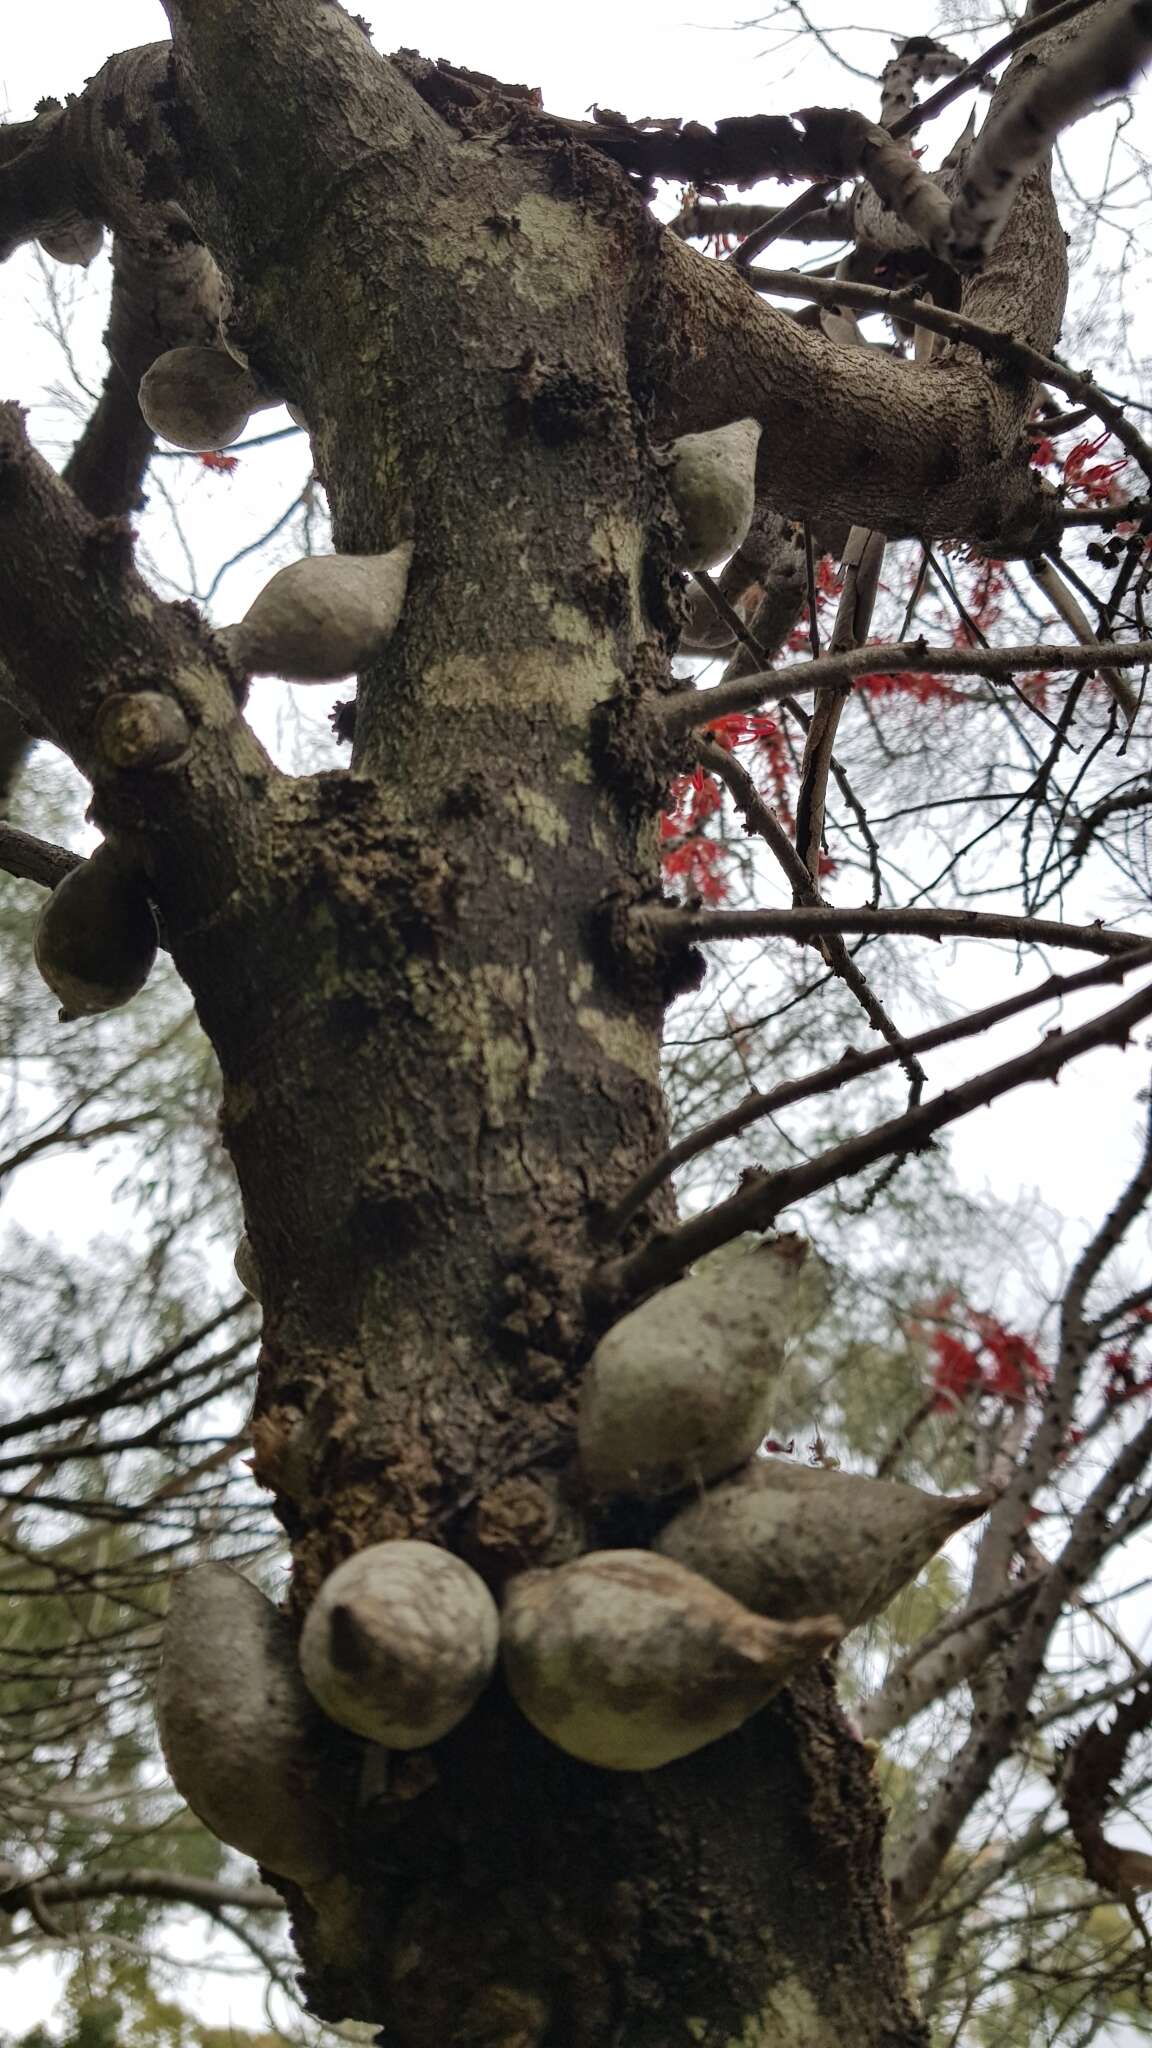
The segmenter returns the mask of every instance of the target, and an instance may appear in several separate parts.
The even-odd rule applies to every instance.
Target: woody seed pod
[[[746,417],[714,431],[685,435],[672,443],[667,482],[682,525],[682,540],[676,555],[677,566],[687,569],[706,569],[732,554],[749,532],[755,507],[756,454],[761,428],[758,422]]]
[[[154,432],[174,446],[193,452],[206,452],[226,447],[239,438],[252,412],[275,405],[280,400],[266,393],[252,374],[225,349],[190,344],[170,350],[156,359],[142,379],[138,395],[140,410]]]
[[[102,250],[104,231],[101,222],[74,215],[37,239],[41,248],[53,261],[71,266],[87,267]]]
[[[492,1597],[480,1576],[453,1554],[421,1540],[399,1540],[373,1545],[350,1558],[325,1580],[307,1616],[300,1642],[300,1664],[308,1689],[333,1720],[378,1743],[397,1749],[421,1748],[436,1741],[466,1716],[491,1676],[498,1648],[499,1618]]]
[[[326,1725],[300,1679],[290,1623],[258,1589],[227,1566],[209,1564],[194,1568],[176,1583],[165,1627],[156,1708],[161,1743],[172,1779],[187,1804],[218,1838],[280,1874],[306,1885],[330,1875],[337,1863],[337,1825],[322,1792]]]
[[[412,555],[412,543],[404,542],[384,555],[341,555],[306,557],[276,572],[239,623],[221,633],[230,658],[247,673],[272,673],[296,683],[331,681],[359,670],[376,657],[390,639],[401,614]]]
[[[839,1639],[840,1626],[833,1616],[784,1625],[759,1618],[693,1572],[649,1551],[594,1552],[552,1571],[530,1572],[511,1582],[503,1616],[502,1653],[509,1690],[527,1719],[558,1747],[587,1763],[614,1770],[653,1770],[733,1731],[768,1700],[802,1663],[813,1661]]]
[[[240,1237],[235,1247],[233,1264],[236,1276],[247,1293],[258,1302],[262,1300],[261,1277],[250,1238],[245,1230]]]
[[[61,1001],[61,1022],[111,1010],[126,1004],[143,987],[155,959],[157,944],[156,924],[139,873],[111,843],[106,841],[59,883],[43,907],[34,933],[34,956],[39,973]]]
[[[743,1463],[756,1450],[766,1431],[785,1344],[793,1332],[806,1245],[787,1236],[717,1264],[709,1263],[640,1305],[614,1325],[597,1346],[585,1374],[578,1417],[578,1445],[585,1474],[594,1491],[656,1497],[713,1478]]]
[[[701,1574],[758,1614],[792,1620],[832,1609],[850,1630],[875,1616],[909,1583],[950,1536],[986,1510],[988,1497],[949,1498],[930,1495],[915,1487],[772,1458],[748,1466],[738,1477],[713,1489],[673,1518],[656,1539],[656,1550]]]

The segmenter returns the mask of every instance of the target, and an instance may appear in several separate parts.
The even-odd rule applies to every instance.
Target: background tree
[[[584,1548],[648,1547],[671,1506],[591,1500],[573,1458],[574,1394],[596,1338],[708,1252],[796,1215],[844,1274],[831,1291],[811,1265],[774,1428],[826,1462],[829,1426],[873,1469],[996,1493],[966,1582],[947,1564],[838,1659],[857,1725],[845,1723],[820,1662],[738,1733],[652,1775],[597,1772],[536,1736],[495,1684],[452,1736],[389,1765],[328,1723],[319,1796],[333,1867],[301,1883],[269,1852],[271,1888],[235,1883],[201,1829],[166,1827],[142,1724],[163,1589],[177,1560],[224,1547],[258,1575],[273,1538],[237,1467],[236,1383],[250,1367],[251,1311],[224,1296],[204,1312],[201,1253],[223,1192],[190,1158],[214,1084],[167,980],[114,1023],[77,1029],[11,1105],[10,1170],[56,1146],[119,1140],[149,1161],[158,1215],[139,1313],[140,1258],[51,1273],[33,1247],[11,1247],[11,1343],[28,1388],[4,1426],[6,1725],[19,1779],[6,1906],[52,1938],[130,1939],[143,1899],[194,1901],[244,1932],[285,1897],[315,2012],[383,2024],[397,2041],[927,2040],[907,1995],[884,1886],[912,1940],[937,2036],[1091,2038],[1141,1999],[1142,1946],[1102,1892],[1130,1896],[1144,1873],[1104,1824],[1138,1752],[1146,1665],[1109,1637],[1088,1702],[1069,1697],[1067,1663],[1093,1582],[1147,1515],[1143,1344],[1150,1290],[1120,1262],[1148,1195],[1145,1152],[1043,1323],[953,1237],[959,1202],[925,1145],[961,1113],[1135,1031],[1152,1006],[1141,992],[925,1101],[924,1045],[895,1017],[884,935],[957,933],[1100,952],[1104,963],[1009,999],[1019,1015],[1148,964],[1141,934],[1096,924],[1100,845],[1120,872],[1108,912],[1142,898],[1143,497],[1144,444],[1117,398],[1052,357],[1063,305],[1063,237],[1040,148],[1143,60],[1143,17],[1131,6],[1060,6],[1020,25],[981,141],[945,192],[900,145],[922,80],[955,99],[986,75],[920,38],[883,75],[880,126],[844,112],[718,126],[557,119],[523,89],[372,49],[359,24],[320,0],[171,7],[173,42],[115,58],[76,101],[3,131],[0,214],[10,246],[35,235],[51,257],[92,255],[100,222],[114,229],[110,378],[59,480],[5,415],[1,648],[13,770],[31,732],[51,739],[91,780],[96,820],[146,890],[221,1067],[224,1120],[264,1299],[252,1462],[293,1548],[293,1621],[342,1557],[381,1539],[431,1536],[496,1587]],[[245,653],[144,583],[125,524],[153,451],[136,387],[168,348],[219,345],[220,324],[261,385],[301,413],[343,554],[414,549],[400,629],[360,678],[349,771],[277,770],[239,713]],[[684,621],[682,516],[665,442],[752,414],[762,423],[755,523],[716,587],[702,572],[687,604],[686,645],[735,649],[721,695],[706,703],[668,674]],[[751,269],[772,234],[813,229],[823,188],[760,221],[707,212],[726,188],[771,176],[862,183],[818,227],[852,245],[825,279]],[[699,977],[695,941],[738,935],[771,951],[724,988],[720,1020],[686,994],[669,1087],[707,1128],[668,1153],[657,1061],[664,1004]],[[668,1178],[756,1122],[757,1167],[733,1195],[675,1225]],[[74,864],[51,840],[50,778],[27,796],[39,836],[4,835],[10,873],[50,884]],[[45,1002],[21,973],[10,990],[16,1058],[44,1062]],[[767,863],[737,840],[722,788],[785,875],[793,905],[766,911]],[[860,1734],[886,1741],[894,1833],[883,1874],[878,1772]],[[875,888],[864,911],[827,909],[832,864]],[[661,179],[692,185],[670,235],[645,204]],[[915,334],[865,346],[853,314],[879,307]],[[684,235],[745,233],[738,262],[710,261]],[[942,873],[909,825],[927,782]],[[211,1711],[223,1750],[238,1707],[227,1666]],[[843,1056],[846,1017],[863,1009],[876,1052]],[[1062,1728],[1081,1729],[1057,1799],[1048,1785]],[[938,1233],[913,1249],[887,1232],[903,1210]],[[125,1828],[149,1846],[145,1868],[125,1866]],[[803,295],[815,312],[796,319],[765,296]],[[63,1758],[93,1805],[61,1796]],[[942,1044],[994,1018],[937,1023]],[[797,633],[813,659],[773,666]],[[863,646],[889,610],[894,643]]]

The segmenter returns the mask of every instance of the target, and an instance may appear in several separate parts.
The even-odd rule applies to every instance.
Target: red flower
[[[936,1409],[958,1408],[968,1398],[980,1393],[1018,1407],[1051,1378],[1033,1343],[1022,1335],[1009,1331],[993,1316],[968,1309],[967,1316],[977,1341],[974,1349],[947,1330],[937,1330],[930,1339],[936,1362],[931,1377]],[[947,1312],[939,1303],[936,1313]]]
[[[1089,464],[1090,458],[1098,454],[1110,437],[1107,428],[1096,440],[1077,443],[1063,461],[1064,484],[1069,490],[1080,492],[1087,504],[1107,505],[1119,502],[1121,496],[1113,481],[1127,466],[1127,457],[1108,463]]]
[[[730,713],[710,722],[704,730],[728,749],[776,734],[778,728],[774,720],[764,714]]]
[[[206,469],[219,473],[232,474],[238,466],[239,460],[238,456],[230,456],[217,451],[201,452],[197,458]]]
[[[862,679],[859,686],[865,694],[877,698],[904,695],[910,696],[920,703],[932,701],[958,702],[958,691],[938,677],[925,673],[905,671],[896,673],[881,673]]]
[[[930,1341],[937,1358],[932,1379],[935,1409],[955,1410],[974,1392],[982,1387],[983,1377],[979,1360],[976,1354],[948,1331],[936,1331]]]
[[[985,1370],[986,1390],[1013,1405],[1022,1405],[1033,1390],[1048,1383],[1050,1374],[1033,1345],[1021,1335],[1009,1332],[992,1316],[970,1311],[970,1320],[991,1360],[991,1366]]]

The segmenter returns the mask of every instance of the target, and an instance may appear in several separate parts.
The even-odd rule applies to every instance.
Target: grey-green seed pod
[[[757,1617],[695,1573],[649,1551],[594,1552],[556,1570],[525,1573],[509,1586],[503,1617],[502,1654],[509,1689],[524,1715],[556,1746],[587,1763],[614,1770],[655,1769],[729,1734],[767,1702],[801,1664],[813,1662],[838,1640],[841,1630],[834,1616],[783,1625]]]
[[[60,882],[43,907],[34,933],[34,956],[39,973],[61,1002],[61,1021],[112,1010],[125,1004],[142,989],[155,959],[158,944],[155,920],[138,872],[110,842],[105,842]]]
[[[237,625],[224,629],[220,636],[232,661],[248,674],[274,674],[295,683],[328,682],[361,670],[383,650],[400,619],[413,550],[406,541],[385,554],[368,556],[341,555],[306,557],[277,571]]]
[[[669,488],[682,524],[682,541],[676,555],[677,565],[687,569],[707,569],[732,554],[748,534],[755,508],[756,455],[761,429],[759,422],[746,418],[709,432],[685,435],[672,443],[668,473]]]
[[[171,445],[193,452],[206,452],[226,447],[240,437],[252,412],[278,404],[278,399],[266,393],[251,373],[225,349],[192,345],[172,349],[159,356],[142,378],[138,395],[140,410],[151,429]]]
[[[717,1264],[710,1263],[641,1304],[610,1329],[595,1350],[584,1377],[578,1416],[578,1444],[585,1476],[597,1494],[628,1493],[651,1498],[699,1484],[740,1465],[753,1454],[766,1433],[786,1342],[794,1333],[806,1246],[796,1237],[784,1237]]]
[[[656,1539],[656,1550],[701,1574],[758,1614],[790,1620],[834,1610],[850,1630],[880,1613],[902,1587],[910,1582],[951,1535],[988,1509],[989,1499],[983,1495],[960,1498],[937,1497],[911,1486],[799,1464],[774,1456],[751,1465],[737,1477],[713,1489],[674,1517]]]
[[[104,231],[100,222],[75,214],[38,238],[39,245],[52,260],[67,265],[87,268],[100,252],[103,245]]]
[[[332,1719],[369,1739],[396,1749],[422,1748],[436,1741],[465,1717],[490,1679],[498,1649],[499,1617],[492,1597],[480,1576],[450,1552],[419,1540],[399,1540],[371,1546],[348,1559],[325,1580],[308,1614],[300,1641],[300,1664],[308,1689]]]
[[[161,1744],[174,1784],[189,1806],[217,1837],[276,1872],[306,1886],[332,1874],[338,1861],[338,1829],[324,1795],[324,1751],[331,1734],[300,1678],[290,1623],[258,1589],[227,1566],[208,1564],[197,1567],[176,1582],[165,1627],[156,1705]]]
[[[262,1301],[261,1277],[250,1238],[245,1230],[236,1244],[233,1263],[236,1276],[247,1293],[256,1301]]]

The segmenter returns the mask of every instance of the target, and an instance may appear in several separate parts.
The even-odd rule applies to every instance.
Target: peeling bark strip
[[[91,776],[98,819],[142,874],[222,1067],[225,1129],[245,1205],[244,1271],[265,1312],[251,1444],[294,1553],[288,1613],[230,1574],[188,1581],[172,1621],[162,1712],[172,1766],[196,1808],[279,1875],[315,2013],[376,2023],[399,2048],[844,2048],[925,2048],[889,1915],[871,1759],[840,1718],[824,1652],[841,1630],[821,1608],[776,1626],[652,1554],[656,1533],[697,1484],[753,1451],[764,1421],[765,1327],[726,1322],[742,1385],[686,1356],[675,1445],[654,1446],[671,1335],[638,1363],[634,1340],[731,1289],[698,1277],[604,1333],[615,1315],[783,1201],[916,1143],[967,1107],[1144,1021],[1152,993],[887,1127],[675,1231],[658,1060],[665,1002],[697,972],[692,914],[661,907],[657,823],[668,780],[693,760],[690,727],[781,682],[745,673],[746,628],[727,698],[673,692],[668,669],[684,611],[676,563],[714,560],[716,530],[692,531],[718,446],[739,453],[721,545],[744,544],[715,594],[758,601],[756,630],[774,653],[804,595],[795,517],[831,532],[940,535],[1026,551],[1047,513],[1024,439],[1034,363],[982,353],[972,331],[1007,330],[1033,353],[1055,344],[1065,285],[1062,234],[1042,175],[1018,191],[994,271],[968,284],[958,344],[923,366],[828,341],[660,228],[642,204],[643,183],[673,161],[706,177],[854,174],[870,152],[875,183],[927,234],[944,202],[874,123],[823,110],[701,129],[556,122],[529,93],[403,53],[388,62],[331,0],[166,0],[174,41],[113,58],[76,100],[0,137],[0,235],[5,243],[113,228],[118,362],[67,484],[30,450],[14,407],[0,411],[0,666],[4,698]],[[305,418],[332,510],[336,557],[279,572],[238,627],[213,637],[187,607],[162,605],[135,571],[126,526],[151,444],[136,392],[156,427],[197,446],[279,393]],[[267,664],[309,680],[342,660],[362,669],[351,770],[294,779],[274,771],[239,714],[245,672]],[[924,666],[920,643],[808,664],[781,687],[840,690],[867,665]],[[664,1661],[660,1686],[606,1651],[596,1616],[630,1611]],[[887,78],[886,119],[912,79],[954,68],[937,45],[907,52]],[[861,548],[842,638],[860,638],[879,542]],[[816,725],[802,851],[814,859],[827,763]],[[851,922],[816,905],[777,929],[834,934]],[[6,838],[0,855],[50,877],[58,857]],[[1075,649],[1064,665],[1138,661],[1149,648]],[[405,1714],[381,1714],[379,1672],[403,1670]],[[382,1586],[400,1577],[409,1614],[404,1656]],[[924,1546],[879,1517],[903,1568]],[[505,1597],[505,1678],[493,1672],[498,1598]],[[996,657],[953,652],[952,668],[996,674]],[[877,1586],[840,1585],[854,1612],[872,1611]],[[540,1648],[545,1610],[563,1685]],[[598,1275],[607,1218],[622,1240]],[[460,1606],[427,1595],[447,1572]]]

